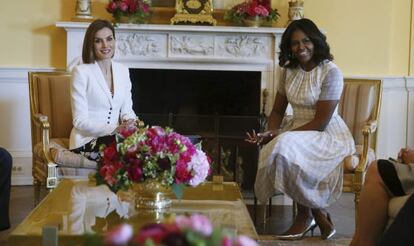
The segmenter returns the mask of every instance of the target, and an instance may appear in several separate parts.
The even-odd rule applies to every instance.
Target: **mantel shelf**
[[[281,35],[285,29],[283,28],[264,27],[254,28],[250,27],[230,26],[209,26],[187,25],[176,25],[154,24],[119,24],[116,30],[134,31],[132,30],[143,31],[180,32],[184,32],[215,33],[238,33],[255,34],[253,33],[262,34],[268,34]],[[83,30],[87,28],[90,23],[86,22],[57,22],[55,26],[63,28],[67,30],[74,30],[78,29]]]

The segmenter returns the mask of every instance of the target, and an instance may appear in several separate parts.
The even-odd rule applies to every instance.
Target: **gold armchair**
[[[46,183],[47,188],[54,188],[57,184],[57,165],[52,159],[50,152],[50,140],[57,141],[64,145],[68,143],[68,139],[72,128],[72,118],[70,104],[70,75],[64,72],[29,72],[30,111],[31,115],[32,145],[33,161],[32,172],[35,185],[41,185]]]
[[[55,188],[59,178],[63,177],[68,178],[83,178],[87,177],[88,173],[94,170],[92,167],[88,167],[76,165],[72,162],[73,158],[61,164],[55,163],[50,152],[51,147],[64,150],[69,148],[69,138],[72,127],[72,119],[70,95],[70,74],[65,72],[29,72],[30,103],[31,120],[32,136],[32,142],[33,164],[32,171],[35,187],[45,184],[47,188]],[[68,152],[72,155],[78,155]]]
[[[382,90],[382,81],[370,79],[345,79],[344,88],[342,96],[338,107],[339,113],[346,123],[353,135],[356,146],[356,154],[346,157],[343,163],[344,171],[343,192],[353,192],[355,195],[355,218],[358,216],[357,211],[360,194],[363,184],[366,171],[369,164],[376,159],[375,154],[376,148],[377,128],[379,116]]]

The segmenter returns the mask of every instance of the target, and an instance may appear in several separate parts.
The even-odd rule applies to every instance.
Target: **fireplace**
[[[203,148],[212,158],[214,162],[213,173],[223,175],[226,181],[237,181],[243,189],[252,189],[257,159],[257,148],[244,141],[246,131],[259,128],[258,119],[260,112],[261,73],[257,71],[225,71],[191,70],[151,69],[130,69],[132,85],[132,94],[135,112],[146,124],[153,125],[168,126],[182,134],[200,136],[203,143]]]
[[[276,81],[279,76],[277,55],[279,42],[284,29],[278,28],[258,28],[219,26],[149,25],[138,25],[120,24],[116,29],[117,46],[114,59],[129,67],[134,81],[134,109],[147,123],[173,127],[180,133],[201,135],[203,139],[203,146],[215,159],[215,171],[230,179],[238,181],[246,189],[252,188],[257,162],[257,151],[255,147],[244,142],[245,132],[251,129],[257,129],[259,112],[270,112],[276,90]],[[67,66],[69,70],[80,61],[83,39],[88,23],[59,22],[55,25],[64,28],[67,32]],[[267,98],[262,97],[265,89],[268,94]]]

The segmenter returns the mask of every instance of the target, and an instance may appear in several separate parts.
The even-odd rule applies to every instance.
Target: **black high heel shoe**
[[[278,235],[276,235],[276,239],[281,240],[299,240],[303,238],[309,231],[311,232],[311,236],[313,236],[314,229],[318,226],[317,225],[314,219],[312,219],[311,223],[307,226],[303,232],[294,234]]]

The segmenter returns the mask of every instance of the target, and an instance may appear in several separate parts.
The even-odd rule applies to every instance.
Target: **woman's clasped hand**
[[[261,145],[266,144],[271,141],[275,136],[276,138],[277,133],[273,131],[267,131],[259,133],[255,133],[257,132],[253,129],[251,133],[247,132],[246,131],[247,139],[246,137],[245,141],[253,144]]]

